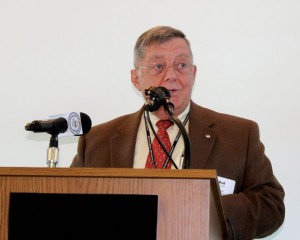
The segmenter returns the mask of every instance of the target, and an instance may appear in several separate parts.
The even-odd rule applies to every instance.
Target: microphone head
[[[78,136],[88,133],[91,128],[92,123],[90,118],[87,114],[80,112],[78,115],[78,112],[71,112],[73,113],[68,114],[67,118],[68,124],[68,128],[71,135]],[[68,133],[67,133],[64,135],[68,135]]]
[[[91,118],[86,114],[81,112],[80,113],[81,120],[82,126],[82,135],[83,135],[89,132],[91,128],[92,124]]]
[[[167,97],[168,98],[170,98],[170,94],[169,90],[164,87],[160,86],[159,87],[155,87],[151,86],[150,88],[146,89],[145,90],[145,94],[148,96],[150,96],[150,98],[154,98],[158,100],[161,100]]]
[[[150,111],[150,112],[158,110],[163,104],[171,103],[170,102],[169,100],[171,96],[169,90],[164,87],[160,86],[161,87],[151,87],[147,89],[145,89],[145,95],[150,97],[146,100],[148,100],[146,107],[146,109]]]

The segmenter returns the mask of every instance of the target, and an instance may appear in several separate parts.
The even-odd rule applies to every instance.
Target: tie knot
[[[159,129],[161,129],[165,130],[171,126],[172,124],[173,126],[173,122],[169,120],[159,120],[156,124]]]

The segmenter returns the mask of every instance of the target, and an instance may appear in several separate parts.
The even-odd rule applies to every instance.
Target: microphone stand
[[[185,149],[184,156],[184,161],[183,168],[186,169],[190,169],[191,162],[190,159],[190,143],[188,135],[184,126],[180,120],[173,114],[173,109],[174,105],[167,99],[169,98],[165,98],[163,102],[164,109],[165,109],[169,117],[178,127],[183,137]]]
[[[58,134],[56,133],[52,133],[51,136],[49,146],[47,152],[47,164],[49,168],[55,168],[58,161],[58,155],[59,151],[58,144]]]

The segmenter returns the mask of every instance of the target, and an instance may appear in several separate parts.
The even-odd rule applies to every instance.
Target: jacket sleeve
[[[284,197],[284,190],[274,175],[272,168],[271,163],[264,153],[264,146],[260,141],[258,124],[253,123],[249,131],[249,139],[248,143],[246,164],[244,167],[244,174],[239,189],[235,189],[234,194],[231,194],[222,196],[222,201],[226,217],[232,226],[235,237],[234,239],[239,239],[244,240],[264,237],[269,235],[276,231],[283,223],[285,214]]]

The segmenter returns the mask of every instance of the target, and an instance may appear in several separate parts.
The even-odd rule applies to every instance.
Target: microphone
[[[79,136],[88,133],[91,128],[92,123],[90,118],[87,114],[80,112],[73,112],[69,113],[63,114],[58,115],[50,116],[50,119],[46,120],[36,120],[29,123],[25,125],[25,130],[36,132],[34,133],[46,132],[50,134],[55,135],[61,134],[65,136],[71,135],[75,136]]]
[[[165,108],[172,107],[170,108],[174,108],[174,106],[170,99],[171,96],[169,90],[168,91],[165,87],[159,86],[161,87],[151,87],[147,89],[145,89],[145,95],[148,96],[149,96],[146,106],[147,110],[148,110],[151,112],[158,110],[163,104]]]
[[[188,135],[186,130],[183,124],[178,117],[174,115],[173,111],[174,109],[174,105],[170,100],[170,92],[166,88],[159,86],[161,87],[151,87],[145,90],[145,95],[150,97],[147,98],[147,103],[145,107],[145,108],[148,114],[149,110],[150,112],[158,110],[161,106],[162,105],[163,105],[169,117],[178,127],[182,135],[184,143],[185,149],[183,168],[185,169],[189,169],[191,164],[190,161],[190,143]],[[150,123],[150,127],[151,125],[152,127],[151,122],[149,115],[148,116],[148,120]]]

